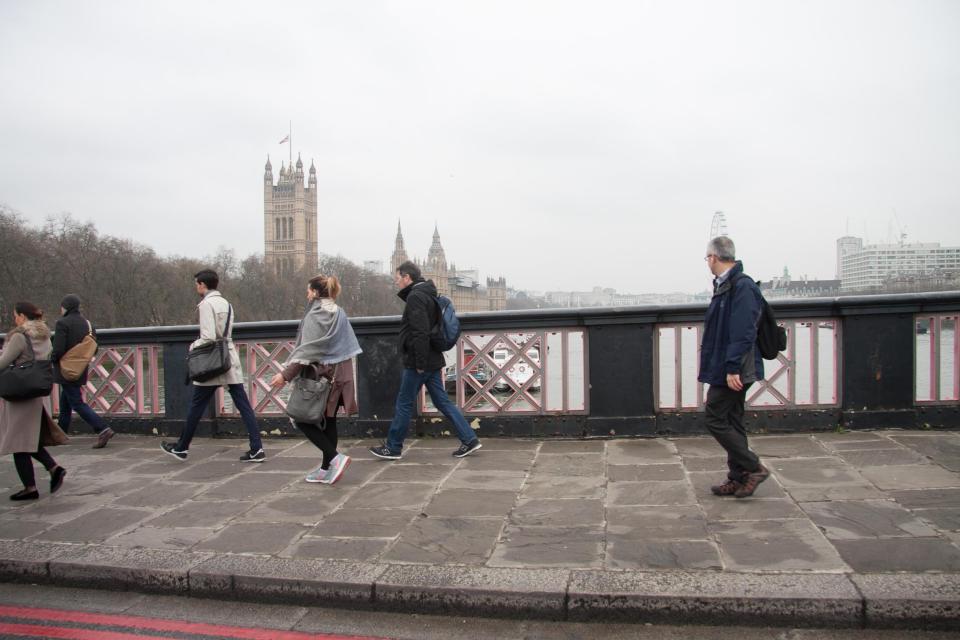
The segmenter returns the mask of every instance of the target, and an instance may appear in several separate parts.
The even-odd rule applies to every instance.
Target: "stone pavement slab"
[[[306,441],[266,439],[267,462],[256,465],[239,463],[242,440],[198,439],[184,464],[161,453],[157,437],[121,435],[104,450],[90,450],[92,438],[78,437],[54,453],[69,473],[62,491],[29,504],[11,503],[0,506],[0,578],[12,581],[92,582],[107,586],[209,596],[385,608],[417,606],[418,610],[586,619],[607,616],[648,622],[671,612],[711,621],[810,624],[960,627],[960,433],[887,431],[753,436],[750,443],[773,472],[752,499],[713,496],[709,486],[725,477],[725,457],[711,437],[571,440],[484,439],[484,449],[465,459],[452,458],[453,439],[410,440],[399,463],[375,459],[367,450],[375,441],[348,438],[342,445],[355,460],[336,486],[306,483],[302,477],[320,461],[317,450]],[[0,468],[0,483],[18,489],[10,461]]]
[[[507,525],[488,563],[489,566],[530,568],[591,567],[602,567],[604,558],[604,530],[598,526],[576,526],[568,527],[546,526],[527,526]]]
[[[914,514],[891,501],[870,500],[866,501],[849,501],[804,503],[801,507],[830,540],[846,540],[866,538],[893,537],[914,537],[935,536],[936,532],[917,518]]]
[[[667,569],[671,570],[700,569],[719,570],[723,568],[722,560],[715,543],[708,540],[645,540],[630,536],[624,536],[608,533],[606,541],[606,554],[605,563],[608,569],[629,569],[638,570]]]
[[[498,539],[502,526],[501,519],[490,519],[455,517],[418,517],[402,532],[391,549],[384,554],[383,560],[387,562],[410,563],[441,565],[482,565],[488,560]]]

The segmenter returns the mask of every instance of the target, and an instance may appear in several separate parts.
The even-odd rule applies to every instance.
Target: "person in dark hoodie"
[[[432,347],[430,339],[431,330],[440,322],[440,311],[437,299],[437,289],[433,282],[422,278],[420,269],[410,260],[399,265],[394,276],[395,283],[399,290],[398,295],[405,303],[400,332],[400,352],[403,360],[404,370],[396,403],[396,410],[386,440],[381,446],[370,448],[372,454],[383,459],[396,460],[401,458],[403,443],[420,389],[425,385],[434,405],[454,426],[462,445],[452,453],[456,457],[466,457],[481,448],[481,443],[456,405],[451,402],[445,390],[441,374],[445,364],[443,354]]]
[[[763,360],[756,345],[757,329],[762,311],[762,297],[756,282],[744,275],[742,262],[735,259],[735,243],[727,236],[718,236],[707,244],[705,260],[714,278],[714,293],[705,316],[698,381],[709,385],[705,406],[707,428],[727,453],[728,474],[726,480],[710,488],[715,496],[749,497],[769,475],[769,471],[749,447],[744,422],[746,394],[751,384],[764,378]]]
[[[59,360],[72,348],[79,343],[91,332],[96,338],[96,333],[91,324],[80,312],[81,299],[76,294],[67,294],[61,302],[62,317],[57,320],[54,332],[51,359],[54,365],[55,381],[60,387],[58,425],[65,433],[69,433],[72,415],[74,411],[97,433],[97,440],[92,448],[103,448],[114,435],[114,431],[105,425],[100,417],[84,400],[82,390],[87,383],[88,373],[86,367],[78,380],[68,381],[61,375]]]

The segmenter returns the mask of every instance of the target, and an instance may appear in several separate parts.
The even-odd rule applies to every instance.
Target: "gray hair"
[[[707,253],[716,255],[719,260],[723,262],[731,262],[736,260],[736,252],[734,243],[728,236],[719,236],[712,239],[707,246]]]

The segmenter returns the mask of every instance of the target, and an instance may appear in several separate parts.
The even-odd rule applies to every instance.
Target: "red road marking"
[[[318,634],[270,629],[261,629],[158,619],[142,617],[27,607],[0,606],[0,617],[23,619],[41,622],[66,622],[95,625],[125,627],[155,631],[177,632],[252,640],[385,640],[370,637]],[[153,638],[157,636],[138,636],[125,633],[0,622],[0,632],[15,633],[12,628],[23,628],[17,635],[42,636],[80,640],[123,640]]]
[[[33,637],[54,638],[70,640],[170,640],[169,636],[148,636],[108,631],[23,624],[5,623],[0,623],[0,634],[26,637]]]

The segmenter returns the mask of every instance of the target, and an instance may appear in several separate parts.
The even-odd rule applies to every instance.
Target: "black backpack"
[[[767,360],[775,360],[780,352],[787,349],[787,336],[786,329],[778,324],[774,311],[761,293],[761,304],[762,310],[757,329],[756,345],[762,357]],[[735,281],[731,287],[731,294],[736,283]],[[749,277],[741,274],[741,278]]]

